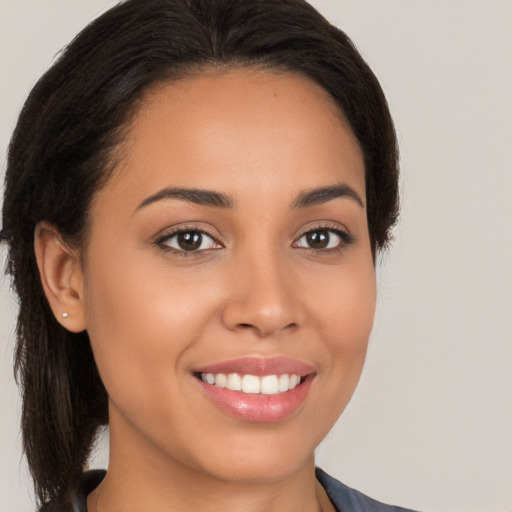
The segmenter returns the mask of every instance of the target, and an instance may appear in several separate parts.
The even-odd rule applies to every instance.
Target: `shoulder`
[[[400,507],[387,505],[377,501],[367,496],[362,493],[347,486],[330,476],[321,469],[316,467],[316,477],[326,491],[331,501],[339,512],[414,512],[410,510]]]

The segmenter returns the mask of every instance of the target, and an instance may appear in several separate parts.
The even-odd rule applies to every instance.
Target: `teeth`
[[[261,393],[269,395],[279,393],[279,385],[278,387],[279,380],[276,375],[268,375],[270,376],[265,376],[261,378]]]
[[[230,374],[227,376],[227,380],[226,387],[231,390],[237,391],[241,391],[242,389],[242,381],[241,377],[237,374]]]
[[[300,377],[297,375],[292,375],[290,376],[289,387],[290,389],[294,389],[299,383],[300,381]]]
[[[244,375],[242,379],[242,391],[245,393],[253,393],[255,394],[260,393],[261,385],[260,379],[256,376],[250,375]]]
[[[225,374],[217,374],[215,377],[215,385],[222,388],[225,388],[227,384],[227,378]]]
[[[285,374],[284,374],[279,377],[278,384],[278,388],[279,392],[284,392],[288,390],[289,388],[289,379],[290,381],[289,375]]]
[[[201,373],[201,378],[203,381],[219,387],[250,394],[262,394],[271,395],[281,393],[295,388],[300,383],[301,379],[300,375],[294,374],[270,375],[260,377],[248,374],[242,376],[236,373],[226,374]]]

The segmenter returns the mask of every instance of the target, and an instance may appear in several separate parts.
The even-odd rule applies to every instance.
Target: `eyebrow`
[[[231,197],[225,194],[214,191],[201,189],[189,188],[166,187],[143,200],[136,209],[136,211],[156,202],[167,199],[176,199],[190,202],[201,205],[222,208],[233,208],[235,203]],[[292,208],[304,208],[319,205],[330,201],[337,198],[346,197],[352,199],[364,208],[363,201],[354,189],[345,184],[337,184],[339,185],[326,186],[305,191],[300,193],[292,204]]]
[[[194,203],[201,205],[224,208],[232,208],[234,205],[234,201],[227,195],[217,192],[208,190],[185,188],[168,187],[163,189],[148,197],[136,208],[136,211],[158,201],[166,199],[177,199]]]
[[[335,185],[317,188],[300,193],[292,205],[295,208],[304,208],[319,205],[330,201],[337,198],[346,197],[354,200],[364,209],[364,204],[361,198],[355,190],[344,183]]]

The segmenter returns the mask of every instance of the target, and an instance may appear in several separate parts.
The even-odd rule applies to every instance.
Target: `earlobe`
[[[46,297],[57,320],[62,326],[72,332],[80,332],[86,329],[83,293],[83,275],[78,251],[66,245],[63,241],[57,228],[53,224],[42,222],[35,227],[34,246],[37,263],[42,284]]]

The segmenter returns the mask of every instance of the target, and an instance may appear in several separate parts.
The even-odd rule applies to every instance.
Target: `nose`
[[[235,268],[231,268],[228,285],[229,297],[224,306],[222,315],[224,324],[228,329],[243,332],[251,332],[261,339],[295,329],[301,324],[301,316],[300,297],[298,293],[297,286],[290,274],[290,269],[280,259],[277,255],[271,256],[263,256],[241,257]]]

